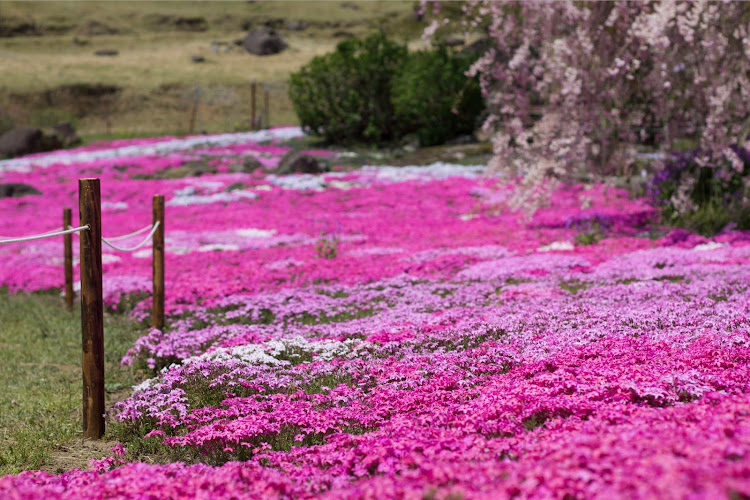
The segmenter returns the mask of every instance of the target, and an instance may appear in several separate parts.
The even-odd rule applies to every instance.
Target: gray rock
[[[241,182],[234,182],[228,186],[223,189],[224,192],[228,192],[239,191],[247,189],[249,186]]]
[[[174,23],[177,30],[183,31],[200,32],[208,30],[208,24],[206,20],[202,17],[179,17],[175,19]]]
[[[200,63],[205,62],[205,57],[204,57],[200,55],[192,55],[191,57],[191,61],[195,63]]]
[[[461,46],[465,44],[465,39],[454,35],[449,35],[444,38],[443,42],[446,46],[451,47]]]
[[[97,56],[116,56],[120,53],[119,52],[118,50],[110,49],[100,49],[102,50],[98,50],[93,53]]]
[[[61,147],[72,147],[80,144],[82,139],[78,136],[74,127],[70,122],[63,122],[53,127],[53,135],[57,137],[61,144]]]
[[[479,142],[475,136],[471,134],[465,134],[453,138],[445,142],[446,145],[457,145],[474,144]]]
[[[270,28],[261,28],[249,32],[243,41],[243,46],[249,53],[262,56],[267,55],[271,55],[279,53],[288,47],[286,43],[279,34]]]
[[[30,185],[22,183],[4,183],[0,185],[0,198],[19,197],[30,195],[40,195],[43,193]]]
[[[301,20],[288,20],[285,26],[287,30],[294,31],[301,31],[305,30],[307,26],[305,22]]]
[[[22,127],[10,130],[0,137],[0,157],[14,157],[43,151],[43,135],[41,129]]]
[[[235,173],[251,173],[258,169],[265,169],[261,162],[254,157],[250,156],[246,156],[242,158],[242,163],[237,163],[231,166],[230,170]]]
[[[330,171],[328,163],[318,157],[303,153],[300,151],[291,150],[282,157],[277,168],[273,172],[279,175],[284,175],[292,173],[298,173],[317,174]]]

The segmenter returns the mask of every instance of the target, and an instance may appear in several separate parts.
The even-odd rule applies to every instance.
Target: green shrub
[[[472,133],[477,123],[477,118],[484,108],[484,104],[477,78],[467,79],[465,73],[473,63],[472,56],[450,53],[445,46],[440,46],[434,50],[422,51],[410,55],[407,62],[394,77],[392,88],[393,108],[407,130],[415,132],[422,146],[441,144],[459,135]]]
[[[354,38],[340,43],[333,53],[317,57],[290,77],[289,95],[300,122],[307,132],[322,137],[329,142],[364,142],[380,144],[400,139],[407,134],[415,134],[423,146],[439,144],[458,135],[472,132],[484,105],[478,81],[465,76],[474,56],[450,52],[444,45],[431,50],[409,54],[405,46],[388,40],[381,32],[363,39]]]
[[[363,39],[354,38],[341,42],[333,53],[316,57],[298,72],[291,75],[289,93],[293,106],[302,126],[310,133],[321,136],[330,142],[364,141],[378,143],[387,142],[397,137],[401,131],[392,107],[390,90],[392,77],[407,58],[407,46],[387,40],[385,34],[381,32]]]

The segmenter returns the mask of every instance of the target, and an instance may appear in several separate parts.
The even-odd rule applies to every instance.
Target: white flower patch
[[[293,354],[304,353],[317,354],[318,359],[329,361],[337,357],[342,357],[348,354],[351,350],[352,340],[343,342],[330,340],[316,341],[310,341],[300,336],[287,339],[273,340],[269,341],[264,344],[268,350],[269,354],[274,357],[286,354]]]
[[[335,188],[343,190],[347,190],[350,189],[355,186],[355,184],[348,182],[336,180],[333,180],[329,182],[329,186]]]
[[[207,195],[201,195],[195,194],[195,187],[187,187],[182,189],[175,191],[175,196],[165,204],[169,206],[185,206],[205,204],[209,204],[219,202],[232,202],[244,199],[253,199],[257,198],[257,194],[244,190],[240,190],[229,192],[220,192]]]
[[[506,248],[499,245],[485,245],[481,246],[464,247],[448,248],[438,248],[417,252],[403,260],[410,262],[425,262],[447,255],[462,255],[473,256],[485,259],[497,259],[511,256],[513,254]]]
[[[112,263],[119,262],[122,260],[119,256],[111,254],[103,253],[101,257],[102,259],[102,264],[108,264]]]
[[[291,267],[300,266],[304,264],[304,262],[294,259],[289,258],[287,259],[283,259],[272,262],[266,265],[266,269],[273,270],[282,270]]]
[[[440,162],[436,162],[429,165],[423,166],[406,166],[402,167],[388,166],[365,166],[360,170],[364,174],[369,174],[379,181],[394,182],[401,182],[413,180],[424,180],[445,179],[455,177],[475,178],[484,173],[486,169],[486,165],[463,165]]]
[[[208,244],[200,246],[197,250],[199,252],[226,251],[235,251],[239,250],[239,246],[231,244]]]
[[[544,245],[537,250],[539,252],[562,251],[574,250],[574,246],[571,242],[567,241],[557,241],[548,245]]]
[[[371,248],[358,249],[352,250],[347,254],[356,257],[361,257],[373,255],[390,255],[398,253],[402,253],[405,251],[403,249],[395,247],[369,247]]]
[[[229,348],[219,348],[211,352],[199,356],[186,359],[185,364],[196,362],[200,360],[222,361],[239,360],[249,364],[260,364],[275,365],[282,362],[266,353],[262,345],[254,344],[248,344]]]
[[[139,393],[143,392],[152,387],[156,386],[160,381],[159,377],[153,377],[142,382],[136,385],[132,386],[133,393]],[[166,372],[163,368],[162,373]]]
[[[107,159],[140,156],[152,156],[163,155],[174,152],[187,150],[200,146],[221,146],[235,144],[265,142],[273,140],[287,140],[304,136],[304,132],[298,127],[285,127],[254,132],[221,134],[202,136],[198,136],[176,139],[172,138],[148,144],[136,144],[128,146],[95,150],[75,150],[61,151],[33,156],[0,161],[0,172],[14,171],[29,172],[32,167],[45,168],[54,164],[82,164]]]
[[[322,190],[326,187],[327,183],[322,177],[308,174],[281,176],[271,174],[266,177],[266,180],[272,184],[286,189],[299,190]]]
[[[709,242],[707,243],[700,244],[692,248],[693,251],[709,251],[718,249],[727,246],[725,243],[713,242]]]
[[[193,363],[206,360],[217,361],[225,361],[238,360],[250,364],[262,364],[273,365],[289,363],[288,359],[278,359],[301,357],[307,354],[315,355],[317,359],[329,361],[337,357],[343,357],[352,352],[352,345],[359,342],[351,339],[344,342],[330,340],[318,341],[309,341],[299,335],[293,338],[273,340],[260,344],[249,344],[227,348],[219,348],[204,354],[185,359],[184,364]]]
[[[276,234],[276,230],[272,229],[268,230],[253,228],[244,228],[240,229],[236,229],[235,232],[239,236],[247,238],[266,238],[274,236]]]
[[[101,204],[101,210],[124,210],[128,209],[128,203],[121,201],[116,202],[104,201]]]

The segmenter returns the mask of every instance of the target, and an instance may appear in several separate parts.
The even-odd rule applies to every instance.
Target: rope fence
[[[133,247],[120,247],[112,244],[110,239],[102,237],[102,240],[105,244],[114,249],[123,252],[131,252],[135,251],[139,249],[149,242],[152,238],[159,226],[158,220],[153,226],[149,234],[137,245]]]
[[[133,233],[121,236],[108,238],[101,237],[102,242],[108,246],[118,251],[125,252],[132,252],[141,248],[150,241],[158,228],[160,223],[158,220],[155,224],[147,226]],[[133,247],[120,247],[110,242],[113,242],[130,238],[150,229],[150,233],[137,245]]]
[[[2,237],[1,244],[24,242],[42,239],[52,237],[75,233],[85,230],[89,230],[91,228],[87,225],[74,228],[71,227],[66,230],[58,230],[51,232],[22,237]]]
[[[111,241],[116,241],[128,239],[143,233],[144,232],[150,230],[153,226],[153,224],[144,227],[138,230],[131,233],[120,236],[106,238],[106,240]]]
[[[20,243],[54,237],[63,236],[64,249],[65,300],[68,310],[72,310],[74,297],[72,235],[76,234],[80,240],[80,290],[82,345],[83,403],[83,438],[98,440],[104,435],[105,392],[104,375],[103,308],[102,271],[102,243],[118,251],[129,252],[136,251],[151,241],[153,249],[152,275],[153,279],[152,309],[152,327],[163,331],[164,324],[164,196],[158,195],[153,196],[153,219],[152,224],[128,234],[107,238],[101,236],[101,201],[99,179],[79,179],[79,201],[80,227],[73,227],[71,223],[71,208],[63,209],[63,227],[53,231],[21,237],[0,236],[0,244]],[[145,238],[134,247],[121,247],[112,243],[137,236],[149,230]]]

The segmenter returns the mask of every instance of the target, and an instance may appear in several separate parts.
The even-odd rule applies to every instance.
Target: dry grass
[[[203,131],[214,132],[248,129],[250,115],[250,81],[254,79],[267,85],[270,93],[270,125],[293,124],[297,122],[285,92],[288,76],[314,57],[331,51],[346,34],[362,35],[383,27],[390,35],[418,45],[423,26],[412,18],[414,2],[390,1],[352,2],[125,2],[3,2],[0,6],[0,17],[6,25],[31,24],[42,35],[0,38],[0,57],[3,61],[3,70],[0,74],[0,110],[11,116],[17,124],[43,126],[56,117],[73,121],[83,135],[177,134],[188,132],[196,84],[203,89],[200,116]],[[265,24],[275,25],[290,47],[281,54],[263,57],[250,55],[232,42],[244,37],[247,29]],[[53,92],[63,86],[82,83],[114,85],[122,89],[118,94],[97,101],[62,98]],[[179,31],[178,18],[202,18],[206,24],[206,31]],[[289,21],[303,21],[307,27],[300,32],[287,29]],[[119,52],[117,56],[104,57],[93,54],[100,49],[113,49]],[[194,63],[190,58],[195,55],[203,56],[206,62]],[[262,97],[258,94],[258,108],[262,108]]]

